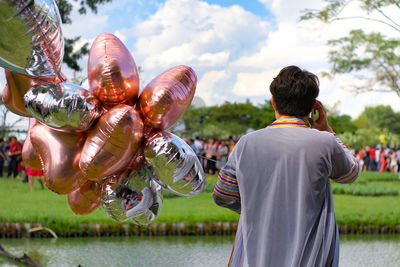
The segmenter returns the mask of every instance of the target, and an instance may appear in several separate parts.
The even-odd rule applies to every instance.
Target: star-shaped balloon
[[[0,66],[6,69],[7,85],[3,94],[3,101],[11,111],[22,116],[31,117],[28,135],[23,147],[23,160],[27,167],[34,169],[43,169],[46,185],[53,191],[60,194],[68,194],[68,203],[75,214],[87,214],[93,211],[102,203],[107,215],[119,221],[131,220],[138,224],[148,224],[158,216],[162,207],[162,186],[181,196],[191,197],[200,193],[205,185],[205,176],[199,160],[188,144],[178,137],[166,131],[180,119],[190,105],[196,89],[197,78],[193,69],[187,66],[179,66],[169,69],[152,80],[139,96],[139,79],[137,67],[131,53],[115,35],[105,33],[98,36],[91,46],[88,63],[88,88],[69,83],[61,71],[63,45],[58,10],[54,0],[34,0],[29,6],[23,1],[0,1],[1,8],[5,10],[0,16],[0,30],[14,32],[9,36],[0,39]],[[36,14],[40,21],[31,17],[26,14]],[[10,48],[10,43],[16,40],[15,49]]]

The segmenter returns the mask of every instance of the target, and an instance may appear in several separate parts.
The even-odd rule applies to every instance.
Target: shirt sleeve
[[[361,171],[361,167],[359,161],[351,152],[335,133],[332,133],[336,139],[336,143],[334,149],[332,157],[332,162],[333,164],[331,176],[330,176],[335,182],[344,184],[351,183],[357,179]]]
[[[213,197],[216,204],[222,207],[228,208],[235,212],[240,213],[241,207],[240,195],[237,178],[236,177],[236,166],[238,149],[239,145],[236,145],[229,157],[227,162],[225,166],[220,170],[218,178],[213,193]]]

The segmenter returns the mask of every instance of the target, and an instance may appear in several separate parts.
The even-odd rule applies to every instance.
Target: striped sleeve
[[[332,158],[333,164],[333,168],[331,177],[335,182],[344,184],[351,183],[356,180],[361,172],[361,167],[359,161],[351,152],[348,148],[334,132],[333,134],[336,140],[337,146],[334,154]]]
[[[238,150],[240,146],[236,145],[232,151],[225,166],[221,170],[218,177],[213,193],[213,198],[216,204],[222,207],[228,208],[235,212],[240,213],[241,208],[241,204],[239,188],[238,182],[236,176],[236,157]]]
[[[337,143],[342,147],[345,149],[349,149],[347,147],[337,135],[336,133],[332,132],[332,134],[333,134],[335,138]]]
[[[237,180],[235,178],[227,177],[229,176],[223,174],[222,171],[219,174],[216,185],[214,189],[214,194],[221,198],[234,201],[240,201],[240,197]]]

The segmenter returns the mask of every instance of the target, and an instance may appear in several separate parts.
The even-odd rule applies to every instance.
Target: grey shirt
[[[355,181],[360,171],[358,162],[334,134],[313,129],[297,127],[280,127],[262,129],[242,137],[233,150],[226,165],[221,171],[214,193],[214,198],[217,204],[241,213],[235,244],[229,265],[234,266],[303,266],[334,266],[338,264],[338,233],[329,178],[345,183]]]

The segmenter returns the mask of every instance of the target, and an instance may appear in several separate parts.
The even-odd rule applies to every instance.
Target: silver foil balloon
[[[39,86],[33,88],[24,95],[25,109],[37,120],[51,127],[64,130],[77,131],[87,131],[101,114],[100,102],[87,90],[77,85],[66,83],[51,83]]]
[[[13,71],[33,76],[58,77],[64,77],[60,71],[62,63],[64,50],[64,42],[60,26],[61,20],[57,6],[54,0],[0,0],[0,31],[1,35],[0,42],[0,66]]]
[[[186,142],[172,133],[164,132],[160,132],[149,137],[145,145],[144,151],[145,159],[153,165],[158,180],[156,180],[159,184],[178,195],[186,197],[191,197],[201,193],[206,183],[205,175],[200,162],[194,152]]]
[[[107,181],[103,185],[101,202],[102,201],[103,207],[107,215],[117,221],[125,221],[129,219],[135,223],[141,225],[147,225],[156,219],[160,212],[162,207],[162,189],[160,185],[152,180],[154,177],[154,173],[151,169],[151,165],[144,165],[139,171],[135,171],[127,176],[116,176],[107,179]]]

